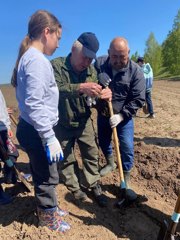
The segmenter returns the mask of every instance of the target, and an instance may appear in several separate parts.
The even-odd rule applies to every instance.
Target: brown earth
[[[5,240],[14,239],[39,240],[49,239],[88,240],[92,239],[97,240],[115,240],[120,239],[129,240],[156,240],[160,225],[164,219],[169,221],[170,217],[173,212],[179,188],[180,176],[180,152],[179,150],[180,144],[180,81],[161,81],[155,81],[153,92],[153,100],[156,117],[155,119],[146,118],[141,109],[135,119],[135,166],[132,175],[132,185],[134,189],[138,194],[138,202],[132,206],[125,209],[118,209],[114,206],[118,191],[119,176],[117,170],[102,179],[103,189],[109,200],[109,204],[107,208],[101,208],[90,199],[85,203],[76,203],[70,193],[61,182],[57,188],[58,200],[62,208],[69,210],[70,214],[66,219],[72,226],[70,231],[64,234],[49,231],[45,228],[37,228],[37,218],[35,210],[35,201],[33,195],[33,188],[31,193],[27,193],[19,182],[16,186],[3,184],[4,189],[9,193],[14,195],[14,202],[5,206],[0,206],[0,239]],[[8,106],[12,107],[14,111],[14,115],[18,115],[17,105],[14,95],[14,91],[11,87],[4,85],[0,85],[5,96]],[[17,165],[18,169],[26,173],[29,172],[28,159],[25,153],[19,148],[20,155]],[[104,164],[104,159],[100,152],[100,165]],[[176,239],[180,239],[179,226],[178,226]],[[76,152],[78,160],[80,160],[80,155],[77,148]],[[13,124],[13,129],[15,132],[15,127]]]

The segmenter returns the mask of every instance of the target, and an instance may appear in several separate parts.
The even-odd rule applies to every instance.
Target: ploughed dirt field
[[[71,194],[61,182],[57,188],[57,194],[59,203],[62,208],[69,210],[70,214],[65,218],[71,225],[71,230],[64,234],[52,232],[45,228],[37,228],[37,220],[35,202],[33,195],[33,186],[31,193],[27,193],[19,182],[16,186],[3,184],[5,191],[14,196],[14,201],[8,205],[0,206],[0,240],[5,240],[24,239],[28,240],[47,239],[53,240],[57,239],[78,240],[115,240],[119,239],[130,240],[156,240],[160,226],[164,219],[169,221],[174,209],[180,185],[180,81],[166,81],[155,81],[152,96],[156,118],[150,120],[140,109],[135,120],[135,166],[132,175],[132,185],[138,196],[137,202],[133,205],[125,209],[117,209],[115,205],[118,193],[119,175],[117,169],[112,173],[101,179],[103,191],[108,196],[109,202],[107,208],[100,208],[96,203],[92,201],[91,193],[88,193],[89,197],[88,201],[84,203],[79,203],[74,200]],[[13,108],[14,116],[18,116],[17,104],[14,95],[14,90],[6,85],[1,85],[0,87],[5,96],[8,106]],[[24,173],[29,173],[28,159],[26,154],[19,147],[18,142],[14,139],[19,149],[20,156],[18,159],[17,168]],[[176,235],[176,239],[180,239],[180,227],[178,226]],[[78,160],[81,165],[79,150],[75,149]],[[100,151],[100,165],[104,164],[103,156]],[[14,132],[16,125],[12,124]],[[95,120],[95,112],[93,116]]]

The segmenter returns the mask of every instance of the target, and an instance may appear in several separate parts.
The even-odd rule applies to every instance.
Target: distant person
[[[138,64],[141,68],[144,74],[144,75],[146,82],[146,98],[147,110],[149,115],[147,116],[150,118],[155,118],[151,96],[153,83],[153,71],[149,63],[145,63],[144,58],[142,57],[138,57],[137,62]]]
[[[72,46],[71,52],[66,58],[60,57],[52,60],[56,81],[59,88],[60,97],[59,100],[59,108],[60,118],[58,124],[55,129],[58,138],[64,150],[64,160],[61,167],[61,170],[64,177],[65,184],[72,193],[75,199],[83,201],[87,200],[87,195],[82,189],[80,184],[78,163],[75,157],[75,141],[79,145],[83,166],[83,171],[89,187],[91,189],[95,199],[100,206],[107,206],[107,198],[102,192],[100,184],[98,182],[100,179],[98,159],[98,149],[95,140],[92,123],[90,118],[91,114],[89,101],[87,102],[88,97],[98,97],[107,100],[111,99],[111,91],[107,89],[102,90],[102,87],[98,83],[96,71],[91,63],[96,57],[96,53],[99,48],[99,43],[94,33],[86,32],[81,34]]]
[[[17,181],[17,177],[13,167],[13,165],[15,165],[17,158],[19,155],[17,150],[15,146],[12,141],[11,137],[13,137],[13,133],[11,129],[11,123],[9,118],[8,111],[4,97],[0,89],[0,138],[0,158],[4,163],[3,174],[4,172],[4,182],[8,184],[15,184]],[[6,194],[3,190],[2,186],[0,184],[0,205],[10,203],[12,200],[12,198]],[[4,150],[7,155],[9,159],[5,159],[4,154]],[[0,164],[0,171],[1,169],[1,162]]]
[[[99,101],[98,114],[98,134],[99,144],[107,161],[107,165],[101,170],[100,175],[104,176],[114,169],[114,160],[112,146],[111,142],[112,138],[112,128],[116,127],[117,131],[124,175],[126,186],[127,189],[131,189],[130,176],[134,163],[134,124],[133,119],[138,109],[142,107],[145,101],[145,84],[143,74],[141,70],[136,63],[129,59],[129,54],[130,50],[126,39],[122,37],[116,37],[111,41],[108,52],[108,56],[103,56],[96,59],[95,66],[98,73],[106,73],[112,81],[108,81],[106,85],[112,90],[112,103],[114,114],[111,118],[110,116],[107,103],[103,100]],[[134,201],[137,197],[136,193],[132,191],[133,195],[131,197]]]
[[[69,224],[61,220],[61,217],[67,215],[67,212],[59,208],[55,188],[59,181],[59,176],[57,168],[57,162],[63,160],[63,152],[61,146],[54,133],[54,127],[58,121],[58,104],[59,94],[56,82],[55,81],[52,67],[49,61],[43,54],[50,56],[59,46],[59,40],[61,39],[62,27],[57,18],[48,11],[40,10],[34,13],[31,17],[28,26],[28,32],[21,44],[20,49],[11,83],[16,87],[16,95],[20,112],[20,116],[16,135],[20,144],[25,150],[29,156],[32,175],[37,206],[37,212],[40,226],[45,226],[52,230],[64,232],[70,228]]]

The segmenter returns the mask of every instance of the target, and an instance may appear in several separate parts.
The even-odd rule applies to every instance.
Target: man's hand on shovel
[[[114,114],[114,115],[110,117],[109,121],[111,128],[113,128],[117,126],[118,124],[124,120],[123,116],[120,112],[119,114]]]
[[[120,178],[120,183],[121,195],[119,200],[116,205],[116,206],[120,208],[131,204],[137,199],[133,196],[137,196],[136,195],[132,189],[128,189],[126,188],[126,184],[124,179],[124,175],[123,171],[121,158],[119,148],[119,141],[118,139],[116,126],[122,121],[123,121],[123,117],[122,114],[114,114],[113,111],[112,102],[110,101],[108,101],[108,106],[110,114],[110,123],[113,133],[114,144],[117,160],[118,167]],[[99,81],[106,89],[111,81],[110,77],[104,72],[105,73],[101,73],[98,75]]]

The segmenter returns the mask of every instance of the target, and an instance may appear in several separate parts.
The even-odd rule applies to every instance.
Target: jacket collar
[[[75,73],[72,66],[70,61],[71,53],[66,57],[64,66],[63,67],[66,71]],[[80,75],[84,73],[86,73],[87,76],[91,76],[92,74],[92,72],[90,66],[89,67],[80,73]]]

